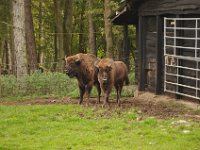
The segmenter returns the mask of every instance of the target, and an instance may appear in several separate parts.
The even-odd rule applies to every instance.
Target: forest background
[[[63,59],[66,54],[67,56],[78,53],[91,53],[99,57],[108,57],[113,58],[116,60],[124,60],[128,59],[130,70],[132,70],[134,65],[135,33],[135,26],[129,26],[129,44],[130,54],[123,54],[124,44],[124,26],[113,26],[108,17],[122,4],[121,0],[94,0],[96,1],[88,0],[20,0],[0,0],[0,74],[14,74],[19,77],[25,74],[33,72],[39,68],[45,70],[62,72],[64,65]]]

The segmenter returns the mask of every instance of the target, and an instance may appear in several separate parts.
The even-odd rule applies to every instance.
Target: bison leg
[[[87,97],[86,104],[88,107],[88,103],[89,101],[90,95],[92,88],[92,84],[90,84],[86,86],[86,93]]]
[[[123,86],[123,83],[119,85],[119,90],[118,91],[119,95],[118,100],[118,104],[120,107],[120,102],[121,94]]]
[[[117,94],[117,101],[119,107],[120,105],[120,101],[121,93],[123,85],[124,84],[117,84],[119,85],[115,85],[116,90]]]
[[[105,107],[107,104],[109,107],[109,97],[111,90],[107,90],[105,93],[105,99],[102,107]]]
[[[119,86],[117,85],[115,85],[115,87],[117,95],[117,101],[118,105],[120,105],[119,96]]]
[[[79,104],[82,104],[83,98],[85,91],[85,87],[80,85],[79,84],[80,97]]]
[[[97,89],[98,95],[96,102],[96,104],[99,104],[100,102],[101,88],[99,83],[96,83],[95,85]]]

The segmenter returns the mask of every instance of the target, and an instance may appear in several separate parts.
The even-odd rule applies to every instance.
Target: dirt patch
[[[67,99],[56,99],[50,98],[48,99],[39,99],[33,100],[17,101],[10,101],[0,102],[0,105],[9,105],[7,106],[12,105],[10,106],[14,105],[18,106],[19,105],[45,105],[60,104],[76,104],[76,100],[74,98],[74,100],[66,98]]]
[[[200,122],[200,106],[198,103],[194,103],[177,100],[170,98],[166,96],[157,96],[153,94],[149,93],[140,93],[138,96],[133,98],[131,97],[122,98],[121,101],[121,109],[124,109],[135,108],[139,114],[143,117],[152,116],[150,117],[155,117],[161,119],[166,119],[178,117],[183,117],[187,119],[191,119],[195,121]],[[67,105],[71,104],[73,105],[77,105],[79,100],[77,99],[73,99],[67,98],[65,99],[42,99],[27,101],[7,102],[0,102],[0,105],[47,105],[56,104]],[[100,104],[96,105],[96,98],[91,98],[89,102],[89,107],[95,107],[93,106],[101,107],[102,105],[102,101]],[[114,109],[118,106],[115,100],[111,99],[110,102],[110,109]],[[86,106],[85,100],[82,106]]]
[[[200,122],[200,104],[198,103],[191,102],[187,101],[174,99],[170,97],[166,96],[161,96],[155,95],[151,93],[145,92],[146,93],[141,93],[136,96],[138,97],[133,98],[134,100],[133,105],[141,111],[141,113],[150,116],[152,116],[163,119],[179,117],[189,118],[190,119]]]

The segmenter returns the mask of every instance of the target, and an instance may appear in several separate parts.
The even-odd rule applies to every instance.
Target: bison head
[[[101,83],[102,82],[103,84],[107,84],[108,83],[110,79],[112,67],[111,64],[112,63],[102,60],[97,64],[95,65],[98,70],[98,77]]]
[[[75,77],[77,77],[79,73],[81,62],[80,58],[76,55],[67,57],[65,55],[65,72],[70,78]]]

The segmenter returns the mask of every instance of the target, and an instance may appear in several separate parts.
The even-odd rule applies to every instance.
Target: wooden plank
[[[137,23],[136,26],[136,50],[134,51],[135,57],[135,80],[136,84],[138,84],[139,78],[139,23]]]
[[[139,68],[140,72],[139,75],[140,77],[138,89],[139,91],[143,91],[145,90],[146,78],[146,72],[145,67],[146,69],[145,56],[146,51],[145,48],[145,44],[146,46],[145,41],[145,21],[144,17],[140,16],[139,17],[139,38],[138,36],[139,40],[139,47],[138,45],[139,49]]]
[[[163,92],[162,86],[163,82],[162,80],[163,72],[163,49],[162,44],[163,46],[162,38],[163,40],[162,32],[163,34],[162,28],[163,30],[163,24],[162,17],[160,16],[156,16],[156,20],[157,36],[156,51],[157,62],[156,77],[156,86],[155,93],[158,94],[162,94]]]

